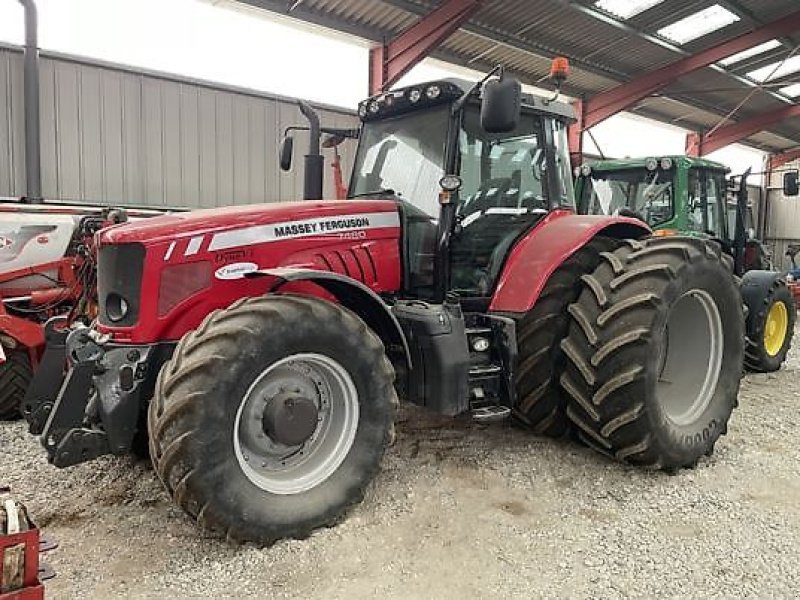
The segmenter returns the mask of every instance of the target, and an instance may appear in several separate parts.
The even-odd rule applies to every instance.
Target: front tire
[[[711,453],[718,438],[727,431],[727,423],[737,400],[744,349],[744,318],[740,294],[733,275],[721,259],[719,245],[698,239],[673,237],[630,242],[612,253],[603,254],[604,260],[593,274],[584,277],[585,289],[570,310],[572,318],[569,335],[561,344],[569,364],[560,381],[570,397],[567,413],[575,425],[580,439],[597,450],[631,464],[671,470],[694,466],[703,455]]]
[[[21,417],[20,407],[32,378],[32,369],[30,359],[27,352],[16,350],[8,352],[6,361],[0,364],[0,420],[15,420]]]
[[[281,538],[305,538],[316,528],[335,523],[350,506],[362,500],[366,485],[372,480],[393,434],[393,420],[397,399],[393,386],[394,372],[379,338],[352,312],[324,300],[287,295],[241,300],[227,309],[210,314],[197,330],[186,335],[161,371],[149,410],[150,450],[157,473],[177,503],[203,527],[235,540],[269,544]]]
[[[744,363],[746,369],[755,372],[771,372],[779,370],[785,361],[791,345],[796,317],[796,308],[793,295],[789,289],[785,279],[776,277],[765,285],[759,285],[757,279],[749,284],[747,274],[743,282],[743,294],[749,310],[746,322],[746,347]]]

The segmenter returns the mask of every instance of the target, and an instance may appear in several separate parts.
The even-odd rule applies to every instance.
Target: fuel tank
[[[214,309],[226,307],[239,298],[262,295],[272,282],[269,278],[246,278],[248,272],[277,267],[292,267],[337,272],[359,281],[378,293],[391,293],[400,289],[402,274],[400,255],[400,219],[396,202],[381,200],[351,200],[282,203],[221,208],[168,215],[104,229],[100,234],[98,284],[100,307],[99,328],[121,342],[144,343],[178,339],[186,332],[197,327],[204,317]],[[297,282],[298,291],[309,293],[308,284]]]

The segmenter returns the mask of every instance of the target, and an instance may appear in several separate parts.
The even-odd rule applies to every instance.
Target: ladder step
[[[511,414],[510,408],[505,406],[494,405],[473,409],[472,412],[472,419],[477,422],[484,423],[502,421],[508,418]]]
[[[487,327],[467,327],[465,330],[467,335],[490,334],[492,333],[492,329]]]
[[[470,367],[469,372],[470,377],[481,377],[498,374],[503,370],[501,366],[492,364],[493,365],[482,365],[474,366]]]

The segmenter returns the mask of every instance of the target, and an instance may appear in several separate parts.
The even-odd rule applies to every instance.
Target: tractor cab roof
[[[692,157],[684,155],[667,155],[663,156],[655,156],[636,158],[614,159],[599,160],[588,163],[592,171],[613,171],[627,169],[647,168],[648,162],[655,159],[657,164],[661,164],[662,160],[669,159],[673,166],[686,169],[696,167],[720,171],[729,172],[730,168],[721,163],[702,158]]]
[[[467,80],[448,78],[390,90],[370,97],[359,103],[358,114],[363,122],[373,121],[455,101],[472,88],[474,83]],[[531,94],[523,93],[521,97],[523,113],[537,113],[551,115],[567,122],[575,121],[576,117],[573,107],[567,103]]]

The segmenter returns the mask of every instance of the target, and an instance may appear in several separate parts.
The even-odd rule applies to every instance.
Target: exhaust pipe
[[[39,64],[38,35],[38,18],[36,5],[34,0],[18,0],[24,8],[25,22],[24,73],[25,152],[26,162],[26,193],[23,201],[31,203],[42,203],[41,178],[40,112],[40,87]]]
[[[305,156],[304,173],[304,200],[318,200],[323,198],[324,159],[320,150],[321,131],[319,116],[310,105],[303,101],[298,101],[299,109],[309,122],[309,151]]]

